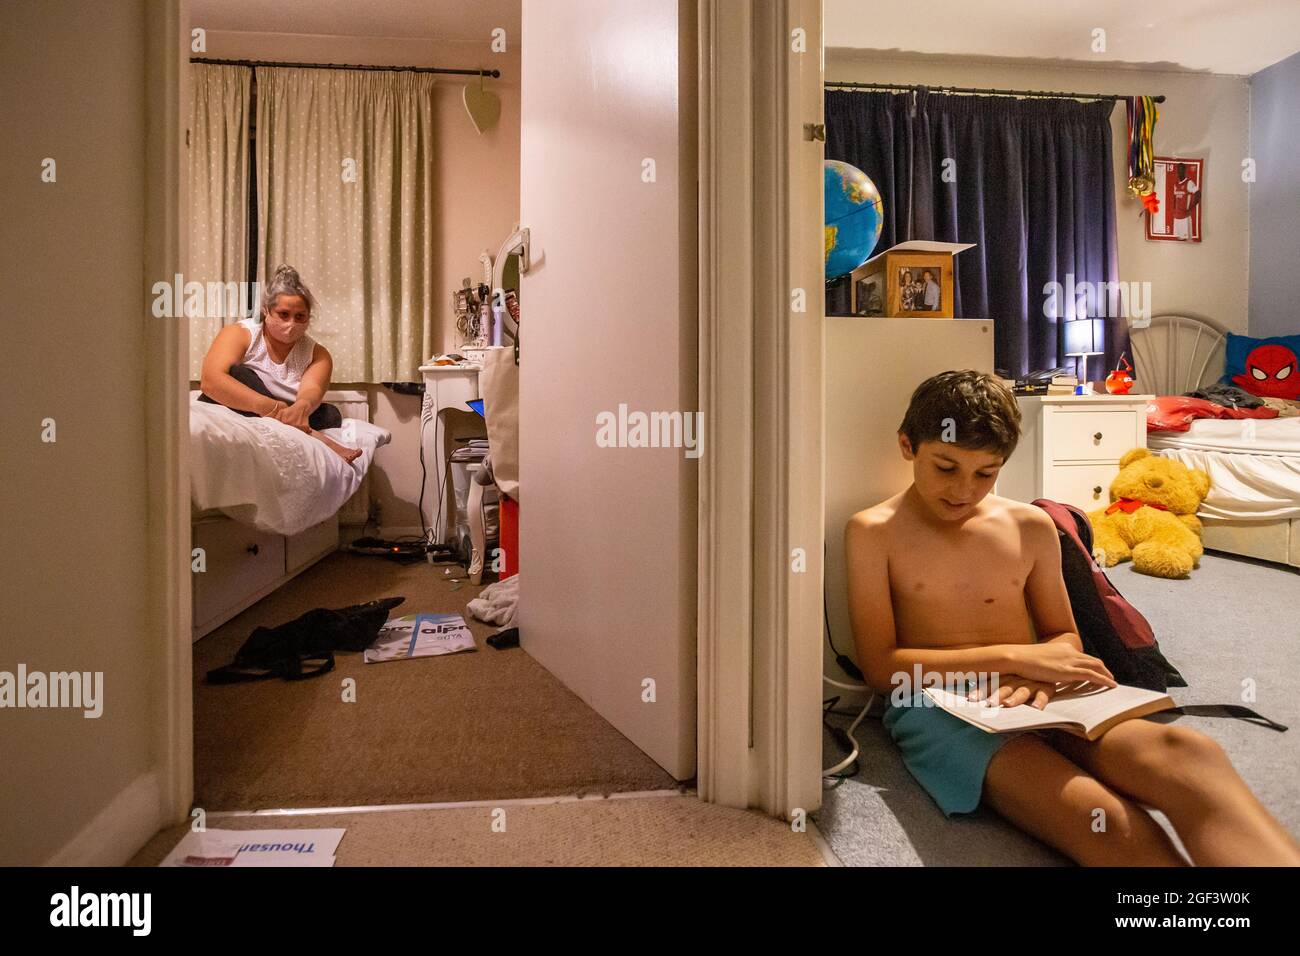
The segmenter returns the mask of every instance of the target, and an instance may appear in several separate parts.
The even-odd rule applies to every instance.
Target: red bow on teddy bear
[[[1123,511],[1129,515],[1139,508],[1145,506],[1154,508],[1158,510],[1167,511],[1168,509],[1165,505],[1157,503],[1150,503],[1135,499],[1122,497],[1110,505],[1106,510],[1105,514],[1111,514],[1117,511]]]

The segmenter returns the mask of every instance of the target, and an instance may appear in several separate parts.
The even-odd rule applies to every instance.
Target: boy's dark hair
[[[922,382],[914,391],[899,431],[907,436],[915,452],[924,441],[947,441],[965,449],[987,449],[1009,459],[1019,440],[1021,416],[1015,398],[999,380],[988,374],[970,370],[942,372]]]

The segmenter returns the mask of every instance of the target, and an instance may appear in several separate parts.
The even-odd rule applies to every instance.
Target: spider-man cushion
[[[1295,400],[1300,399],[1300,370],[1296,367],[1300,352],[1300,334],[1265,338],[1255,338],[1228,333],[1225,349],[1225,374],[1221,383],[1235,385],[1257,396]]]

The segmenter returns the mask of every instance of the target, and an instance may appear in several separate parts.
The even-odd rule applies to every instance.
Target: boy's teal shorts
[[[1019,733],[995,734],[986,732],[948,713],[918,692],[907,706],[897,707],[890,701],[881,721],[899,748],[906,767],[936,802],[947,816],[974,811],[979,805],[988,764],[998,750]]]

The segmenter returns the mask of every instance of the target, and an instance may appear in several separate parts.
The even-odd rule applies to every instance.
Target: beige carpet
[[[691,795],[584,800],[545,805],[506,805],[504,832],[492,832],[493,807],[397,811],[301,816],[242,816],[208,821],[209,829],[347,828],[336,857],[338,866],[824,866],[823,858],[809,833],[796,833],[784,822],[755,812],[706,804]],[[160,862],[186,832],[184,825],[158,833],[130,862],[136,866],[152,866]]]
[[[669,789],[677,782],[520,648],[498,651],[483,643],[497,628],[475,622],[464,607],[482,588],[450,584],[441,565],[405,564],[339,552],[324,560],[194,645],[195,805],[213,811],[462,801]],[[202,680],[207,670],[227,663],[255,626],[283,623],[314,607],[337,607],[400,594],[408,599],[392,613],[453,612],[464,614],[479,644],[476,652],[365,665],[359,653],[337,653],[334,672],[299,682],[270,681],[213,687]],[[342,681],[356,679],[356,703],[344,703]]]

